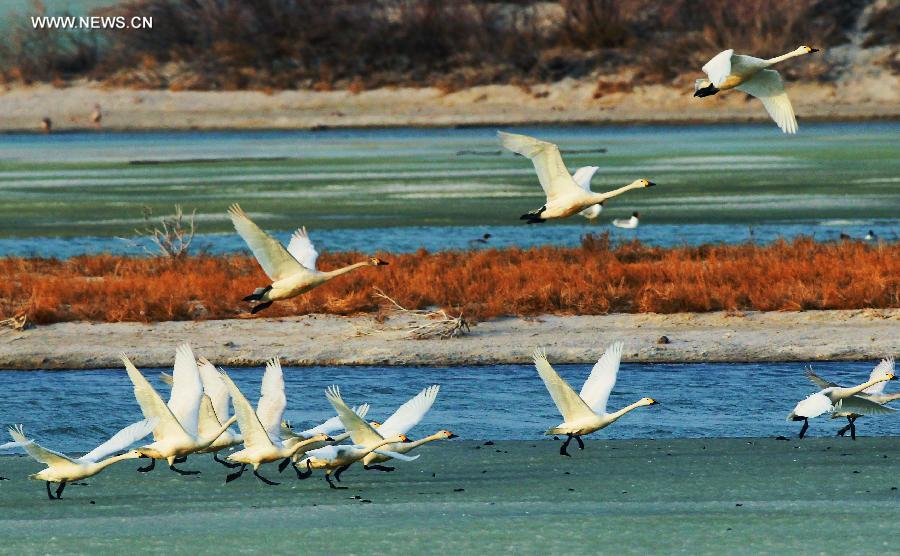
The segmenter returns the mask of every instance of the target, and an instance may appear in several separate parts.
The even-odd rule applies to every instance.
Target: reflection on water
[[[285,369],[288,408],[286,418],[303,427],[331,417],[333,411],[324,396],[324,388],[333,383],[340,385],[347,403],[371,403],[370,419],[383,420],[400,404],[432,382],[442,385],[435,407],[409,436],[418,438],[445,427],[468,439],[533,439],[562,420],[532,366],[497,366],[442,368],[393,367],[318,367]],[[795,403],[815,390],[803,375],[803,363],[753,364],[623,364],[608,407],[615,409],[649,395],[662,402],[659,406],[637,409],[597,436],[616,438],[646,438],[796,436],[799,426],[784,419]],[[141,417],[124,369],[88,371],[0,371],[0,424],[24,423],[27,431],[48,446],[73,451],[90,449],[119,428]],[[823,376],[847,385],[866,380],[874,362],[814,363],[814,368]],[[859,419],[859,433],[865,435],[897,435],[900,416],[888,415]],[[253,404],[257,400],[262,369],[233,370],[232,376]],[[830,421],[827,416],[811,421],[810,435],[833,435],[845,420]],[[556,367],[578,390],[590,370],[590,365]],[[163,393],[156,371],[143,371]],[[886,389],[897,389],[893,382]]]

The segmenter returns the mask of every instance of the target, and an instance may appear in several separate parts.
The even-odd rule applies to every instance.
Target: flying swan
[[[607,404],[609,396],[615,384],[624,344],[617,341],[605,352],[594,366],[589,376],[583,385],[580,393],[576,394],[574,390],[550,365],[543,350],[538,349],[533,353],[534,362],[539,374],[564,420],[561,424],[546,431],[546,435],[566,434],[567,438],[560,448],[560,455],[568,456],[567,447],[573,438],[577,441],[580,449],[584,449],[584,444],[580,437],[607,427],[629,412],[639,407],[654,405],[660,403],[651,398],[645,397],[632,404],[612,413],[607,413]]]
[[[564,218],[591,209],[590,214],[594,211],[593,206],[603,204],[606,200],[631,190],[650,187],[656,184],[645,179],[636,180],[630,184],[615,190],[604,193],[592,193],[589,187],[590,179],[594,172],[585,171],[579,176],[580,182],[570,175],[562,159],[557,145],[524,135],[514,134],[498,131],[498,136],[502,145],[509,150],[531,160],[547,199],[543,206],[521,216],[520,219],[527,220],[529,224],[540,223],[550,219]]]
[[[258,227],[237,204],[233,204],[228,211],[236,230],[250,248],[261,267],[272,281],[270,285],[258,288],[251,294],[245,297],[243,301],[260,301],[250,312],[254,314],[268,307],[275,301],[288,299],[300,295],[337,277],[363,267],[388,265],[388,263],[376,257],[338,269],[323,272],[316,269],[318,255],[304,228],[298,229],[293,235],[286,250],[281,243]]]
[[[817,417],[827,412],[841,411],[845,410],[862,415],[868,415],[892,412],[884,406],[856,395],[875,385],[895,378],[892,373],[885,373],[878,377],[873,378],[858,386],[845,388],[834,386],[827,387],[811,395],[797,403],[795,407],[787,416],[787,421],[804,421],[799,434],[801,440],[809,428],[808,419]]]
[[[800,46],[795,50],[768,60],[745,55],[735,55],[733,49],[725,50],[714,57],[701,68],[709,78],[696,80],[694,97],[704,97],[714,95],[723,90],[737,89],[761,100],[767,112],[784,133],[795,134],[798,128],[793,108],[785,90],[780,74],[776,70],[766,69],[787,59],[819,51],[808,46]]]

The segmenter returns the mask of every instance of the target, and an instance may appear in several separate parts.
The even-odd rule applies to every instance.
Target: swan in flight
[[[234,480],[241,476],[248,465],[253,465],[253,474],[263,482],[269,485],[279,484],[260,475],[258,469],[263,464],[282,460],[281,469],[292,463],[290,458],[303,448],[315,443],[333,440],[328,434],[318,433],[289,447],[285,446],[279,438],[283,414],[286,406],[286,400],[282,367],[278,358],[273,358],[267,362],[261,385],[261,395],[255,410],[239,389],[225,372],[220,373],[230,391],[238,422],[244,442],[244,449],[227,456],[227,460],[241,464],[240,470],[226,476],[226,483]]]
[[[781,75],[776,71],[768,68],[780,62],[795,57],[809,54],[819,50],[808,46],[801,46],[789,53],[769,59],[762,59],[745,55],[735,55],[733,49],[725,50],[714,57],[701,68],[709,78],[696,80],[694,97],[704,97],[714,95],[722,90],[737,89],[761,100],[767,112],[784,133],[795,134],[798,128],[793,108],[785,90]]]
[[[626,186],[604,193],[594,193],[590,191],[589,184],[593,171],[584,171],[580,177],[582,181],[577,181],[568,171],[562,159],[557,145],[524,135],[514,134],[498,131],[500,142],[506,148],[531,160],[547,199],[546,203],[541,207],[521,216],[520,219],[527,220],[529,224],[540,223],[550,219],[564,218],[589,209],[596,205],[601,205],[608,199],[622,194],[629,190],[650,187],[656,184],[645,179],[639,179]]]
[[[857,398],[864,400],[863,405],[871,409],[875,409],[868,406],[868,402],[872,402],[881,406],[895,400],[900,399],[900,393],[884,393],[886,382],[880,382],[865,389],[859,394],[851,398],[849,402],[844,402],[840,410],[832,411],[832,418],[846,417],[848,424],[837,431],[838,436],[844,436],[849,429],[851,433],[851,438],[855,440],[856,436],[855,421],[864,414],[893,413],[895,409],[882,407],[880,411],[876,410],[865,413],[853,413],[852,405],[859,405]],[[894,373],[894,357],[889,357],[880,361],[872,371],[869,378],[873,380],[885,375]],[[840,386],[821,377],[808,368],[805,374],[812,382],[821,388],[832,388]]]
[[[188,343],[177,347],[173,376],[173,383],[169,403],[165,403],[159,394],[123,352],[121,358],[134,388],[134,394],[145,418],[156,422],[153,432],[154,441],[150,444],[136,448],[141,457],[150,458],[150,464],[146,467],[138,468],[139,472],[149,472],[154,468],[156,459],[166,460],[171,470],[183,475],[194,475],[200,472],[179,470],[173,466],[187,456],[207,448],[236,421],[235,417],[230,418],[209,434],[201,435],[199,431],[199,415],[203,391],[196,361]]]
[[[334,443],[339,443],[350,438],[350,434],[346,432],[339,434],[334,434],[339,431],[343,431],[344,428],[339,416],[335,416],[312,428],[301,431],[295,431],[287,422],[283,421],[280,432],[280,436],[285,446],[290,447],[296,443],[310,438],[318,434],[327,434],[332,440],[328,442],[323,442],[316,444],[306,445],[306,451],[310,450]],[[352,409],[360,418],[364,418],[367,414],[369,410],[369,404],[366,403]],[[293,455],[294,460],[298,462],[303,452]],[[381,424],[371,420],[370,424],[376,428]]]
[[[363,267],[388,265],[388,263],[376,257],[341,268],[329,271],[320,271],[315,268],[318,255],[304,228],[298,229],[293,235],[286,250],[281,243],[258,227],[236,203],[229,208],[229,215],[236,230],[250,248],[261,267],[272,281],[270,285],[258,288],[251,294],[245,297],[243,301],[260,301],[250,311],[254,314],[268,307],[275,301],[288,299],[299,295],[325,283],[334,278]]]
[[[620,228],[627,229],[636,229],[639,225],[639,212],[633,212],[632,216],[627,219],[614,219],[612,222],[613,226]]]
[[[811,395],[797,403],[795,407],[787,416],[787,421],[804,421],[799,434],[800,440],[804,437],[809,427],[808,419],[817,417],[827,412],[844,411],[862,415],[871,415],[893,411],[875,402],[856,395],[877,384],[895,379],[893,373],[889,372],[875,377],[860,385],[852,387],[829,386]]]
[[[337,489],[330,476],[337,470],[343,470],[373,452],[402,461],[413,461],[420,456],[409,456],[383,449],[386,445],[407,442],[408,438],[403,434],[384,437],[349,408],[343,400],[337,386],[331,386],[326,391],[326,396],[354,441],[354,445],[332,445],[309,451],[299,465],[306,465],[306,477],[311,473],[312,469],[325,469],[325,478],[331,488]],[[364,441],[361,445],[357,440]]]
[[[9,433],[13,440],[13,444],[24,448],[31,457],[39,462],[44,463],[47,467],[39,472],[29,476],[30,479],[46,481],[48,499],[60,499],[67,482],[81,480],[95,475],[116,462],[141,457],[135,450],[111,457],[109,455],[123,450],[150,434],[156,424],[154,420],[144,420],[130,425],[121,430],[105,442],[80,458],[71,458],[63,454],[44,448],[25,437],[22,425],[9,428]],[[59,483],[54,496],[51,492],[50,482]]]
[[[578,394],[551,366],[543,350],[538,349],[533,353],[534,362],[539,374],[564,420],[561,424],[546,431],[546,435],[566,434],[567,438],[560,448],[560,455],[568,456],[567,447],[573,438],[577,441],[580,449],[584,449],[584,444],[580,437],[607,427],[629,412],[637,408],[659,404],[656,400],[646,397],[615,412],[607,413],[607,401],[615,384],[624,344],[617,341],[600,357]]]

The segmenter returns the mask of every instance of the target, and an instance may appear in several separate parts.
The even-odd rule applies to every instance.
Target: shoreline
[[[265,319],[261,318],[147,323],[107,323],[73,322],[46,325],[20,332],[0,330],[0,369],[15,370],[45,369],[64,370],[119,368],[119,353],[126,352],[139,368],[169,368],[176,344],[188,340],[196,352],[225,367],[256,367],[277,354],[285,366],[468,366],[530,363],[533,348],[544,347],[555,364],[592,364],[608,344],[620,339],[627,343],[622,361],[648,363],[714,363],[850,360],[875,360],[900,351],[900,308],[790,312],[639,314],[615,314],[591,316],[544,316],[533,318],[502,318],[479,323],[466,336],[450,339],[409,340],[398,328],[408,324],[401,317],[391,317],[388,327],[377,324],[373,315],[347,317],[320,315]],[[671,343],[657,343],[665,335]]]

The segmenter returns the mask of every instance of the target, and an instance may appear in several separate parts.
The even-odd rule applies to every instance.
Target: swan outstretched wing
[[[78,459],[83,462],[97,462],[112,454],[126,449],[136,442],[151,434],[158,421],[157,419],[146,419],[127,426],[119,431],[108,440]]]
[[[814,372],[810,366],[805,369],[805,376],[812,382],[817,386],[823,389],[828,388],[837,387],[841,387],[837,384],[822,378]]]
[[[223,423],[227,420],[229,415],[230,397],[229,390],[217,368],[209,361],[204,357],[198,358],[198,367],[203,389],[205,395],[208,396],[216,415],[220,422]]]
[[[883,360],[872,370],[869,381],[883,378],[886,374],[894,374],[895,363],[893,355]],[[880,394],[884,391],[887,381],[883,381],[867,388],[863,392],[866,394]]]
[[[350,448],[346,446],[329,445],[305,452],[306,457],[330,461],[336,459],[344,449]]]
[[[171,387],[173,385],[174,379],[172,375],[168,373],[164,372],[160,372],[159,375],[160,380],[165,384]]]
[[[539,374],[557,407],[566,422],[585,417],[593,417],[594,415],[589,406],[578,395],[566,381],[562,379],[549,363],[543,350],[538,349],[533,353],[534,362]]]
[[[547,201],[550,202],[569,193],[581,191],[580,187],[569,173],[562,159],[557,145],[539,140],[529,136],[498,131],[498,136],[503,146],[509,150],[532,160],[541,185],[547,197]]]
[[[319,255],[308,235],[305,227],[296,230],[292,236],[287,248],[290,255],[306,268],[312,270],[316,270],[316,262]]]
[[[401,461],[409,462],[418,459],[421,455],[409,456],[403,454],[391,451],[378,449],[372,451],[380,455]]]
[[[303,438],[309,438],[318,434],[331,434],[345,428],[341,421],[340,416],[335,416],[316,426],[306,430],[294,434]],[[357,414],[360,418],[364,418],[367,414],[369,409],[369,404],[365,403],[360,406],[352,408],[353,412]]]
[[[198,433],[198,415],[203,388],[196,359],[189,345],[185,343],[177,346],[173,376],[173,383],[169,400],[167,405],[187,433],[195,437]]]
[[[229,215],[237,232],[244,240],[250,248],[262,268],[273,282],[303,271],[304,267],[287,251],[281,243],[258,227],[236,203],[229,208]]]
[[[790,134],[796,133],[798,127],[792,106],[784,87],[779,73],[774,70],[761,70],[750,79],[735,87],[737,89],[753,96],[760,100],[771,117],[783,132]]]
[[[366,445],[376,444],[384,440],[380,433],[375,430],[371,425],[361,418],[347,406],[341,397],[339,387],[332,385],[326,389],[326,397],[332,405],[337,413],[344,427],[350,434],[352,440],[355,444]]]
[[[54,466],[62,464],[68,464],[77,463],[76,461],[63,454],[44,448],[33,441],[25,437],[23,427],[21,424],[8,429],[10,435],[15,443],[24,448],[32,458],[49,466]]]
[[[701,68],[706,73],[711,83],[716,86],[720,86],[731,73],[731,60],[734,50],[728,49],[716,55]]]
[[[897,410],[877,403],[860,396],[852,396],[838,401],[835,405],[835,412],[839,411],[862,415],[877,415],[888,414],[896,412]]]
[[[414,397],[399,407],[378,429],[378,433],[384,438],[388,438],[406,433],[419,423],[432,406],[440,389],[440,385],[433,385],[424,389]]]
[[[800,401],[795,407],[791,415],[788,416],[788,421],[794,415],[807,418],[813,418],[833,410],[833,406],[831,401],[826,395],[821,392],[817,392]]]
[[[261,395],[257,407],[256,414],[271,439],[276,440],[280,439],[280,431],[282,419],[286,405],[285,387],[282,368],[279,359],[275,357],[267,362],[261,385]]]
[[[198,415],[198,438],[204,439],[216,433],[223,423],[219,418],[208,395],[203,394],[201,398],[201,402]]]
[[[592,178],[599,169],[597,166],[588,166],[584,167],[578,168],[572,177],[576,184],[584,190],[591,193],[591,187],[590,187]]]
[[[609,347],[594,366],[589,376],[583,385],[579,395],[595,413],[605,414],[609,396],[615,384],[624,345],[620,340]]]
[[[222,371],[221,374],[225,382],[229,389],[236,416],[238,421],[238,425],[246,448],[270,447],[273,446],[272,440],[260,421],[255,411],[250,403],[230,378],[226,372]]]
[[[181,435],[189,436],[181,423],[147,380],[123,352],[120,356],[134,388],[134,394],[137,401],[145,418],[152,420],[156,418],[157,422],[153,430],[154,439],[158,440],[162,437]]]

